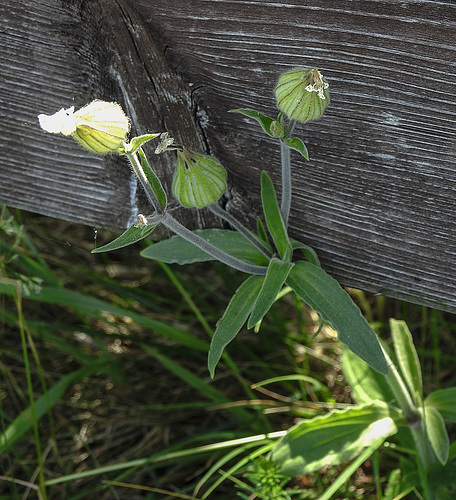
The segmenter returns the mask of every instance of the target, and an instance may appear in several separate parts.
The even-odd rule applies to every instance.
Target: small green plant
[[[245,477],[255,486],[241,486],[261,498],[289,498],[291,493],[285,491],[286,478],[315,471],[324,465],[334,465],[352,461],[322,498],[330,498],[354,470],[393,435],[412,437],[406,441],[416,464],[415,472],[410,473],[405,469],[391,478],[388,490],[390,498],[401,498],[414,489],[426,499],[440,498],[442,486],[430,480],[432,473],[454,467],[455,448],[450,445],[443,421],[454,421],[456,390],[436,391],[424,400],[419,362],[406,324],[391,322],[396,361],[382,344],[349,295],[322,268],[314,249],[288,236],[288,221],[292,198],[291,149],[308,159],[307,146],[292,133],[298,123],[320,118],[329,103],[328,84],[316,68],[293,70],[282,75],[276,88],[278,115],[275,120],[251,109],[237,109],[232,111],[256,120],[267,134],[279,142],[282,169],[279,204],[276,188],[265,170],[261,176],[261,196],[264,220],[258,220],[256,231],[249,230],[218,204],[226,187],[227,173],[215,158],[188,150],[185,146],[176,144],[167,132],[149,134],[126,140],[131,126],[119,104],[96,101],[75,112],[73,107],[50,116],[39,115],[40,125],[49,132],[72,136],[88,150],[102,154],[114,153],[125,156],[145,191],[151,205],[150,214],[139,215],[136,223],[113,241],[92,251],[98,253],[118,249],[146,238],[160,223],[176,235],[147,247],[140,253],[143,257],[167,263],[188,264],[215,259],[246,274],[246,279],[235,292],[213,335],[208,355],[208,368],[212,377],[226,348],[244,326],[251,330],[261,322],[280,294],[286,289],[291,290],[320,315],[321,321],[331,325],[346,348],[344,356],[344,368],[353,387],[357,404],[313,419],[302,421],[282,435],[264,437],[264,453],[269,453],[269,460],[255,462],[256,468]],[[174,197],[185,207],[191,209],[207,208],[226,222],[232,229],[209,229],[190,231],[168,212],[168,196],[144,152],[144,144],[158,137],[162,139],[155,153],[174,152],[177,157],[172,189]]]
[[[261,194],[264,217],[269,234],[260,219],[255,234],[217,204],[226,187],[227,175],[222,165],[213,158],[190,151],[183,146],[175,144],[168,132],[149,134],[133,138],[127,144],[126,139],[130,128],[128,120],[118,104],[96,101],[75,112],[73,107],[61,110],[54,115],[39,115],[40,125],[49,132],[71,135],[88,150],[102,154],[112,153],[125,155],[142,185],[151,204],[151,214],[138,216],[137,222],[115,240],[94,250],[95,253],[117,249],[136,242],[150,235],[160,223],[177,234],[170,239],[151,246],[141,252],[143,257],[169,263],[185,264],[215,259],[250,275],[235,293],[214,334],[208,356],[208,367],[212,377],[224,350],[246,323],[249,330],[261,321],[275,301],[283,286],[287,285],[337,331],[339,339],[377,371],[387,373],[388,367],[377,337],[352,300],[334,279],[324,272],[313,249],[288,237],[288,224],[292,192],[290,150],[295,149],[308,160],[307,148],[299,138],[292,136],[297,120],[304,122],[319,118],[323,113],[329,101],[328,85],[318,70],[314,68],[288,72],[281,76],[276,91],[279,114],[276,121],[254,110],[238,109],[233,111],[256,119],[267,134],[279,142],[282,154],[282,194],[279,206],[275,188],[267,172],[263,171],[261,178]],[[173,194],[185,208],[200,209],[206,207],[227,222],[234,230],[211,229],[202,231],[190,231],[173,217],[167,210],[168,196],[144,153],[143,144],[160,136],[161,142],[156,149],[157,155],[172,150],[178,155],[173,182]],[[292,259],[297,252],[300,257]]]

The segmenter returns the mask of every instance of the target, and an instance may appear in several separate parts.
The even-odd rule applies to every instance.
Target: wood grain
[[[167,128],[182,142],[215,155],[228,168],[230,185],[226,203],[229,210],[252,225],[259,214],[259,174],[265,168],[276,181],[280,178],[280,154],[276,143],[262,134],[252,120],[226,112],[235,107],[252,107],[272,116],[277,113],[272,90],[281,72],[295,66],[319,67],[330,83],[331,103],[323,119],[298,128],[296,133],[305,140],[312,158],[309,163],[292,153],[294,194],[290,223],[292,235],[314,246],[327,270],[344,284],[456,312],[456,234],[455,173],[456,5],[449,1],[327,1],[159,0],[99,0],[61,3],[51,0],[37,3],[8,1],[3,8],[7,21],[0,49],[4,61],[0,94],[1,123],[9,128],[0,135],[5,159],[0,168],[0,200],[13,206],[98,226],[123,227],[146,206],[122,159],[89,157],[69,140],[46,135],[36,127],[36,115],[71,105],[82,105],[93,97],[122,101],[139,133]],[[169,187],[173,164],[169,155],[155,158],[156,167]],[[206,226],[210,219],[193,211],[179,214],[194,225]]]

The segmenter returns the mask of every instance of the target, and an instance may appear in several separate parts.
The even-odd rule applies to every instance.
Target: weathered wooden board
[[[135,133],[168,129],[179,141],[217,156],[229,171],[228,209],[251,224],[259,213],[259,174],[266,168],[277,181],[280,176],[280,156],[277,146],[248,119],[226,112],[233,107],[253,107],[273,117],[276,112],[272,89],[281,71],[297,66],[319,67],[330,84],[332,102],[323,119],[296,129],[308,146],[312,161],[306,162],[292,154],[295,187],[293,208],[290,220],[293,235],[315,247],[326,269],[345,284],[456,312],[456,219],[455,184],[456,4],[452,1],[352,1],[324,0],[275,2],[234,0],[110,0],[70,1],[44,0],[40,2],[7,0],[1,4],[3,24],[0,41],[1,73],[0,97],[2,162],[0,166],[0,200],[10,205],[95,226],[124,227],[144,208],[144,201],[124,160],[117,158],[98,159],[80,150],[71,140],[45,135],[37,126],[36,115],[72,105],[81,106],[94,98],[120,101],[132,118]],[[171,154],[153,158],[157,169],[169,187],[173,167]],[[212,223],[210,217],[187,211],[181,215],[197,226]]]

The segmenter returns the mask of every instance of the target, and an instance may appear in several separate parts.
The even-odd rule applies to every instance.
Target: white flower
[[[52,115],[48,115],[42,114],[38,115],[38,118],[41,128],[50,133],[60,133],[67,136],[73,134],[76,130],[76,122],[74,114],[74,106],[67,109],[62,108],[59,111]]]
[[[42,114],[38,115],[40,126],[46,131],[52,133],[60,133],[67,136],[71,135],[85,148],[93,152],[102,154],[119,152],[130,130],[130,122],[119,104],[105,101],[95,100],[74,113],[74,106],[67,109],[62,109],[53,115],[46,115]]]

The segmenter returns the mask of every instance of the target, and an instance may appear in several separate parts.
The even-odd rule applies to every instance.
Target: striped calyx
[[[188,150],[184,149],[182,150],[177,150],[177,165],[174,174],[173,183],[172,187],[174,196],[178,199],[182,206],[189,208],[202,208],[219,200],[226,188],[227,173],[223,166],[216,160],[209,156],[198,154]]]
[[[322,75],[316,68],[308,69],[297,68],[289,71],[281,75],[275,90],[275,93],[279,109],[286,114],[289,118],[303,122],[313,120],[321,117],[329,102],[329,84],[325,82]]]

